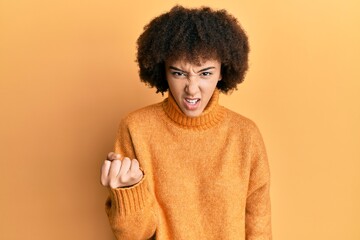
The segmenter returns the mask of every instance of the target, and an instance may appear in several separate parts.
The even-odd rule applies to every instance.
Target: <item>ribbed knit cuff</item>
[[[149,199],[149,193],[147,187],[147,182],[144,175],[142,180],[134,186],[127,188],[117,188],[115,189],[109,188],[110,196],[114,210],[116,210],[122,216],[126,216],[134,213],[139,211],[144,208]]]

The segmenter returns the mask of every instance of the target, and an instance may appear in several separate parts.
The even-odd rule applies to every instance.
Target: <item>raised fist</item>
[[[121,161],[121,155],[110,151],[107,158],[104,162],[101,169],[101,184],[106,187],[108,186],[114,189],[124,187],[129,187],[139,182],[143,177],[143,173],[139,166],[139,162],[135,159],[131,160],[127,157],[124,157]]]

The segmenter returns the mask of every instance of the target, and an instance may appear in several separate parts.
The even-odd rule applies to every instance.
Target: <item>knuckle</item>
[[[116,169],[121,167],[121,161],[117,159],[115,161],[114,159],[111,163],[111,167],[115,168]]]
[[[132,179],[136,179],[137,177],[137,176],[136,172],[132,171],[131,173],[130,171],[130,178]]]
[[[121,175],[120,178],[120,182],[124,184],[128,183],[129,179],[129,176],[125,174],[123,175]]]
[[[130,173],[131,178],[135,180],[139,179],[140,178],[142,173],[138,171],[134,171]]]

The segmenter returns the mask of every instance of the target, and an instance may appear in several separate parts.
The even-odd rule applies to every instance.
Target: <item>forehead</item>
[[[195,65],[200,65],[208,60],[218,60],[220,61],[218,53],[216,49],[206,45],[203,45],[199,46],[193,46],[193,48],[190,52],[190,50],[183,47],[178,46],[178,48],[176,49],[172,49],[165,57],[165,62],[178,62],[180,61],[187,62],[191,63]]]
[[[184,58],[180,58],[180,59],[169,60],[165,62],[166,64],[166,66],[183,67],[194,67],[211,66],[216,67],[221,64],[219,60],[217,59],[204,59],[202,58],[197,61],[191,61]]]

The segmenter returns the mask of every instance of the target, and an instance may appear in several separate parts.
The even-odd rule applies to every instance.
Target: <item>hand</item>
[[[128,187],[133,185],[139,182],[143,177],[143,173],[139,167],[139,163],[136,159],[130,160],[127,156],[121,160],[121,155],[110,151],[107,158],[104,162],[101,169],[101,184],[104,186],[108,186],[112,188]]]

